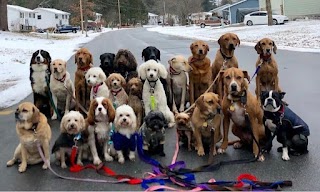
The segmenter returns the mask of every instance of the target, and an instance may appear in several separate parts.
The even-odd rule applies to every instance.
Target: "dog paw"
[[[197,155],[198,154],[200,156],[204,156],[205,155],[203,147],[199,147]]]
[[[94,159],[93,163],[95,164],[93,165],[98,165],[102,163],[102,162],[98,157],[97,159]]]
[[[123,164],[125,161],[124,157],[122,157],[118,159],[118,162],[121,164]]]
[[[130,151],[129,155],[129,159],[132,161],[135,161],[135,153],[131,151]]]
[[[7,167],[14,165],[15,161],[16,160],[10,160],[6,163]]]
[[[83,162],[81,161],[77,161],[77,165],[83,166]]]
[[[67,167],[66,163],[61,163],[61,168],[66,169],[64,168],[68,168]]]
[[[263,162],[265,159],[264,155],[259,155],[258,160],[258,161]],[[256,156],[255,155],[255,157],[256,157]]]
[[[184,107],[180,107],[179,112],[183,112],[184,111]]]
[[[240,149],[242,147],[242,143],[241,142],[237,142],[233,144],[234,149]]]
[[[175,124],[176,123],[172,122],[168,124],[168,128],[173,128]]]
[[[21,163],[19,166],[18,172],[19,171],[21,173],[25,172],[27,167],[27,164]]]
[[[289,155],[287,154],[282,154],[282,160],[287,161],[291,160],[290,159]]]
[[[226,150],[221,148],[218,149],[218,154],[222,154],[225,153]]]
[[[112,157],[108,155],[109,156],[105,156],[105,161],[109,162],[113,161],[113,157]]]
[[[217,151],[215,149],[212,153],[213,156],[216,156],[217,155]]]
[[[51,120],[56,120],[57,118],[57,114],[54,113],[51,118]]]

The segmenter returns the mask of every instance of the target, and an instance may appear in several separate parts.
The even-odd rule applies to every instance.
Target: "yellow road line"
[[[9,115],[15,111],[13,110],[2,110],[4,111],[0,111],[0,115],[4,115],[3,116],[5,115]]]

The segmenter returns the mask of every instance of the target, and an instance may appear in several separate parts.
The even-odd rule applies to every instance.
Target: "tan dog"
[[[11,166],[20,159],[21,163],[19,166],[19,172],[25,172],[28,164],[32,165],[42,162],[42,159],[38,151],[37,146],[37,142],[39,142],[45,155],[45,158],[49,164],[50,162],[50,150],[49,145],[51,138],[51,129],[48,123],[45,115],[40,112],[38,108],[33,104],[29,102],[24,102],[19,105],[15,113],[16,123],[16,129],[20,142],[15,150],[13,158],[7,162],[7,166]],[[48,167],[45,162],[42,167],[43,169],[47,169]]]
[[[278,66],[272,54],[272,50],[276,55],[277,48],[273,40],[272,40],[268,38],[263,38],[256,44],[255,49],[259,55],[259,57],[256,63],[256,67],[260,66],[260,68],[257,73],[256,80],[256,88],[255,92],[258,99],[260,101],[261,92],[264,91],[268,91],[273,90],[278,92],[282,92],[281,91],[279,87]]]
[[[185,142],[185,137],[187,140],[188,151],[190,151],[192,150],[191,145],[192,145],[192,141],[193,131],[191,125],[191,121],[190,114],[182,112],[178,113],[175,113],[175,120],[176,124],[175,124],[179,137],[179,141],[181,142]]]
[[[138,78],[131,78],[127,84],[127,93],[129,94],[128,97],[128,105],[132,107],[137,117],[137,124],[136,131],[139,129],[142,124],[143,119],[144,115],[144,111],[142,99],[142,95],[143,85],[142,81]]]
[[[168,84],[169,88],[169,95],[171,100],[172,98],[172,111],[177,111],[177,105],[179,108],[179,112],[185,111],[184,110],[185,105],[188,100],[187,88],[189,85],[188,78],[186,73],[189,73],[192,69],[188,63],[188,61],[181,55],[177,55],[172,58],[168,61],[169,67],[168,71],[169,75],[167,79]]]
[[[87,85],[86,82],[85,78],[85,74],[93,65],[93,59],[92,55],[89,51],[89,50],[85,48],[81,48],[76,52],[75,57],[75,62],[77,65],[77,69],[75,73],[75,93],[77,101],[86,109],[88,109],[90,104],[90,96],[91,86]],[[75,109],[79,111],[79,106],[77,105]]]
[[[128,102],[128,96],[124,88],[125,88],[126,84],[126,81],[123,76],[119,73],[114,73],[110,74],[106,81],[106,85],[107,85],[109,89],[111,94],[110,93],[109,97],[112,102],[112,103],[116,104],[116,108],[117,107],[121,105],[129,103]]]
[[[215,144],[221,140],[221,134],[220,130],[221,120],[220,110],[219,97],[217,94],[210,92],[201,95],[196,101],[196,106],[192,115],[191,120],[192,125],[193,129],[193,133],[196,141],[196,147],[199,156],[205,155],[204,149],[203,142],[202,143],[203,138],[207,140],[210,146],[210,150],[209,155],[216,155],[216,149]]]
[[[233,122],[232,127],[232,131],[234,135],[240,138],[239,142],[234,143],[234,148],[240,148],[244,144],[253,144],[253,152],[256,157],[259,155],[259,147],[256,142],[253,141],[252,134],[256,139],[258,143],[260,139],[263,139],[265,135],[263,123],[263,112],[260,107],[260,103],[250,92],[248,88],[248,84],[246,78],[249,80],[249,77],[246,71],[243,71],[237,68],[230,68],[221,73],[224,83],[225,96],[224,96],[222,104],[222,108],[224,116],[223,123],[223,134],[224,132],[223,142],[218,152],[220,153],[224,153],[228,145],[228,137],[230,122],[231,120]],[[250,122],[246,122],[245,113],[247,113],[249,118]],[[264,156],[260,155],[258,160],[263,161],[264,160]],[[251,135],[251,131],[248,126],[251,126],[252,133]]]
[[[217,51],[215,59],[212,65],[212,75],[213,79],[215,79],[221,69],[225,69],[229,68],[234,67],[238,68],[238,63],[237,59],[234,54],[235,47],[240,45],[240,40],[236,34],[232,33],[226,33],[219,38],[218,43],[220,47],[219,51],[218,49]],[[218,82],[219,78],[215,84],[215,88],[214,92],[215,92],[219,95],[222,100],[223,96],[223,82],[219,81]]]
[[[210,63],[210,59],[206,56],[209,50],[209,48],[208,44],[203,41],[199,40],[194,42],[190,45],[190,49],[193,55],[189,57],[188,61],[193,70],[189,73],[190,83],[189,87],[190,97],[190,104],[193,104],[197,98],[207,90],[212,82],[212,76]]]

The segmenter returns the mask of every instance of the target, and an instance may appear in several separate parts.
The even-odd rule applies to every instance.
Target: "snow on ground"
[[[49,40],[46,33],[38,34],[40,33],[22,33],[0,32],[0,99],[0,109],[8,107],[19,102],[29,95],[32,91],[29,79],[29,69],[32,53],[39,49],[47,50],[50,54],[52,59],[61,59],[68,60],[74,53],[81,44],[88,42],[103,33],[111,31],[111,29],[103,29],[102,33],[96,33],[92,31],[88,31],[88,37],[80,32],[76,33],[60,34],[49,34]]]
[[[291,21],[283,25],[279,25],[269,26],[265,25],[247,26],[240,25],[236,26],[224,27],[209,27],[201,28],[198,26],[185,26],[165,27],[159,26],[151,28],[147,28],[147,30],[161,33],[166,34],[190,38],[195,39],[199,39],[209,41],[217,41],[221,35],[227,32],[231,32],[235,33],[239,36],[242,45],[254,46],[261,38],[268,37],[274,40],[278,48],[283,49],[307,52],[320,52],[320,20],[301,20],[299,21]]]

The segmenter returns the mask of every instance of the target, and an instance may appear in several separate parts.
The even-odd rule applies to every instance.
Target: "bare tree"
[[[271,0],[266,0],[266,8],[268,16],[268,26],[272,26],[273,24],[272,11],[271,4]]]
[[[7,11],[7,7],[8,1],[6,0],[0,0],[0,29],[3,31],[8,31],[8,26]]]

